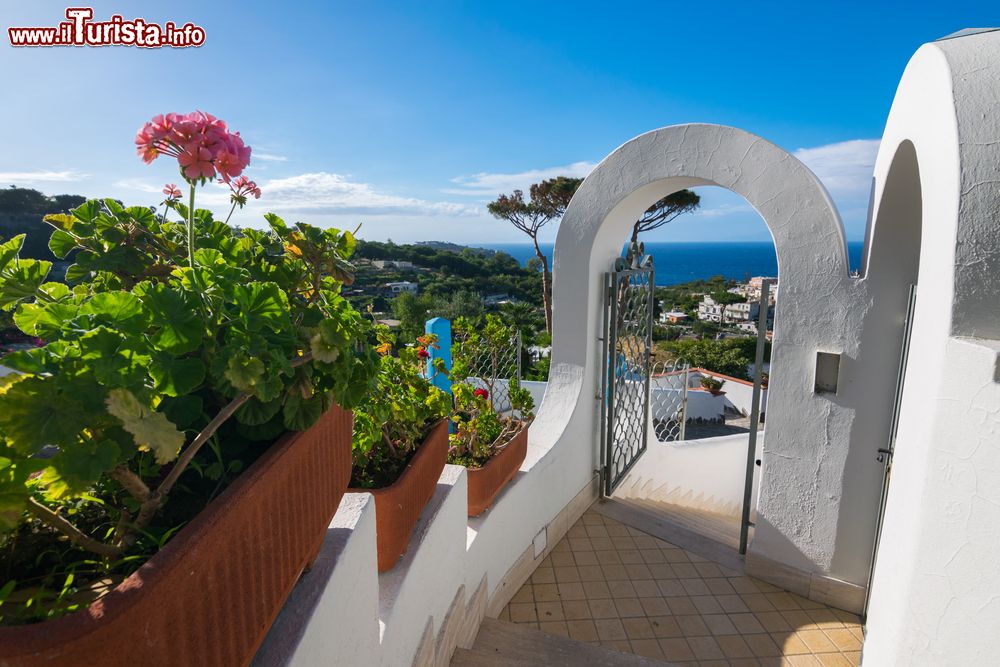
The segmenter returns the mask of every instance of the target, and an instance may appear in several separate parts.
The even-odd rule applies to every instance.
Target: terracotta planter
[[[0,664],[22,667],[96,665],[104,667],[193,665],[226,667],[248,665],[301,574],[317,555],[329,524],[348,485],[351,468],[352,414],[334,406],[310,430],[285,435],[160,551],[110,593],[85,610],[38,624],[0,628]]]
[[[526,456],[528,427],[524,427],[507,446],[480,468],[468,468],[468,516],[473,517],[480,515],[488,508],[503,488],[517,473]]]
[[[433,496],[439,479],[447,459],[448,449],[448,420],[443,420],[433,427],[399,478],[390,486],[378,489],[349,489],[353,492],[373,494],[375,502],[378,562],[378,572],[384,572],[393,568],[406,551],[413,530],[424,508]]]

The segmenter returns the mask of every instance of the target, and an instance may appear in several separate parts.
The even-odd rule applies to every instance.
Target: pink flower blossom
[[[256,199],[259,199],[262,193],[260,188],[256,183],[245,176],[240,176],[228,182],[223,178],[219,180],[219,184],[227,184],[230,188],[231,192],[230,201],[241,208],[247,203],[248,196],[252,196]]]
[[[138,155],[148,164],[162,155],[177,157],[183,177],[190,182],[202,181],[213,178],[218,174],[226,182],[241,175],[250,162],[251,150],[243,141],[238,132],[230,132],[225,122],[205,112],[196,111],[188,114],[167,114],[155,116],[138,131],[135,140]]]
[[[176,184],[166,184],[162,191],[164,195],[166,195],[168,200],[180,199],[182,195],[182,192]]]
[[[422,348],[418,350],[417,355],[420,359],[426,359],[430,357],[430,356],[429,352],[425,349]]]

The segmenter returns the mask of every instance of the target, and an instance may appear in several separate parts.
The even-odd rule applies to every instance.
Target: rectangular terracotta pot
[[[448,420],[443,420],[433,427],[399,478],[390,486],[378,489],[349,489],[353,492],[373,494],[375,502],[378,562],[378,572],[384,572],[393,568],[406,551],[413,530],[424,508],[433,496],[447,459],[448,449]]]
[[[178,665],[229,667],[249,664],[304,569],[314,560],[350,480],[353,414],[334,405],[311,429],[282,437],[157,553],[111,592],[86,609],[43,623],[0,628],[0,664],[22,667],[97,665],[104,667],[174,667]]]
[[[468,468],[468,517],[474,517],[480,515],[489,507],[503,488],[517,473],[526,456],[528,427],[525,427],[497,454],[490,459],[481,468]]]

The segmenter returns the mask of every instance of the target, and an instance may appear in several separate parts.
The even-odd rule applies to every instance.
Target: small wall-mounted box
[[[839,353],[821,352],[817,352],[815,374],[815,381],[814,390],[816,394],[830,393],[837,394],[840,363],[841,356]]]

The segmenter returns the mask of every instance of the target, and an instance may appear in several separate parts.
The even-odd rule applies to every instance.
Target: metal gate
[[[650,407],[653,431],[656,440],[661,443],[686,440],[686,412],[690,379],[690,364],[681,358],[670,361],[662,361],[653,364],[651,372]]]
[[[606,274],[606,289],[603,367],[601,399],[602,403],[602,420],[601,437],[603,494],[609,496],[646,449],[649,429],[650,365],[651,360],[654,293],[654,272],[652,258],[644,253],[643,244],[633,244],[625,257],[616,259],[614,270]]]

